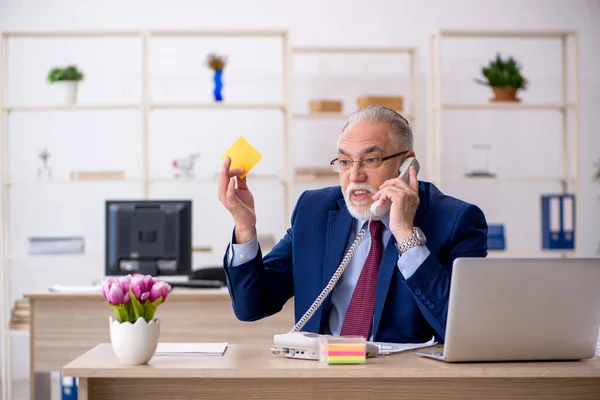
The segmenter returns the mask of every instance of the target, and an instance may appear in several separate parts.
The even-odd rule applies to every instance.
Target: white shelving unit
[[[1,188],[0,201],[0,222],[3,226],[0,230],[0,283],[2,287],[2,293],[0,293],[0,321],[1,325],[0,334],[0,400],[10,400],[12,383],[11,365],[12,361],[10,347],[11,343],[8,330],[9,318],[11,308],[10,303],[10,280],[8,255],[10,250],[8,239],[8,198],[8,191],[3,183]],[[7,128],[7,115],[4,110],[7,98],[6,88],[7,76],[6,68],[7,60],[7,38],[3,33],[0,37],[0,179],[5,183],[8,179],[8,146],[6,134]]]
[[[530,30],[441,30],[431,35],[430,42],[430,86],[428,114],[429,119],[428,140],[428,169],[431,173],[430,180],[443,189],[446,183],[470,180],[476,185],[483,181],[524,183],[528,184],[551,183],[560,183],[562,193],[578,193],[578,168],[579,126],[578,115],[579,105],[578,36],[575,31]],[[525,173],[521,176],[499,176],[492,178],[469,177],[445,175],[442,167],[444,155],[444,138],[443,113],[457,111],[477,112],[485,111],[544,112],[558,112],[561,116],[561,176],[554,178],[529,176]],[[454,39],[526,39],[530,40],[541,39],[555,39],[561,45],[561,102],[543,102],[493,103],[489,102],[473,103],[458,103],[442,98],[443,71],[442,66],[442,41],[449,38]],[[506,257],[542,257],[571,256],[577,254],[577,239],[581,236],[576,234],[575,250],[552,250],[534,249],[530,251],[513,253],[509,249],[505,251],[491,251],[491,256]],[[567,69],[569,59],[571,61],[572,79],[572,101],[569,100],[569,77]],[[572,124],[571,141],[569,143],[569,118]],[[540,243],[541,238],[530,238],[534,244]],[[570,54],[568,50],[569,40],[571,47]],[[569,175],[569,160],[572,163]],[[539,209],[531,211],[539,214]],[[568,153],[570,143],[572,152]],[[576,221],[576,227],[581,225]]]
[[[357,54],[366,56],[373,55],[408,55],[410,86],[408,90],[409,106],[409,111],[401,111],[402,115],[411,123],[415,140],[415,142],[420,140],[418,133],[417,113],[419,98],[419,56],[417,47],[362,47],[340,46],[292,46],[291,51],[294,57],[302,55],[340,55]],[[338,174],[332,171],[328,165],[321,168],[295,168],[294,183],[303,183],[315,181],[327,181],[338,180]],[[316,112],[300,113],[294,112],[291,117],[296,120],[338,120],[342,122],[349,117],[350,113],[346,112]],[[397,93],[407,99],[406,92]]]
[[[283,217],[287,218],[291,212],[293,188],[293,165],[291,159],[292,150],[289,133],[291,119],[290,94],[292,82],[290,74],[290,42],[288,30],[158,30],[68,30],[8,31],[0,32],[0,171],[2,194],[0,198],[0,219],[2,226],[0,233],[0,279],[2,286],[0,298],[1,343],[0,351],[2,355],[1,400],[8,400],[12,398],[11,385],[12,376],[11,337],[20,334],[8,330],[11,308],[11,262],[23,256],[11,254],[9,218],[10,212],[9,191],[14,184],[40,184],[35,181],[12,181],[9,169],[9,143],[8,120],[13,112],[93,111],[104,112],[116,110],[125,110],[138,111],[141,122],[142,177],[122,180],[109,180],[115,184],[122,182],[142,184],[144,198],[149,198],[149,186],[155,182],[213,182],[217,179],[203,178],[186,179],[154,178],[150,177],[148,140],[149,136],[149,115],[153,110],[168,109],[276,110],[283,112],[284,173],[283,179],[278,176],[253,176],[254,180],[277,182],[285,186],[286,209]],[[140,103],[56,105],[8,104],[8,50],[9,38],[138,38],[141,52]],[[221,103],[203,102],[152,102],[149,91],[150,80],[149,69],[149,42],[154,38],[182,38],[215,37],[246,38],[281,38],[282,54],[282,102],[269,103],[225,102]],[[85,183],[64,179],[57,179],[43,184],[74,185]],[[85,254],[78,257],[101,257],[101,254]],[[92,184],[100,181],[86,181],[85,184]]]
[[[148,155],[149,117],[153,110],[270,110],[281,111],[284,117],[283,121],[284,165],[283,178],[278,175],[252,175],[253,181],[278,182],[285,187],[285,213],[283,217],[287,221],[294,206],[294,184],[330,180],[335,175],[326,165],[322,168],[329,173],[324,176],[312,176],[301,168],[295,168],[293,161],[293,146],[290,134],[293,119],[327,119],[343,121],[349,113],[292,113],[291,92],[293,86],[292,69],[292,56],[299,54],[362,54],[366,56],[374,54],[404,54],[409,56],[409,69],[410,81],[408,111],[402,113],[412,124],[416,142],[420,139],[416,129],[419,83],[418,51],[416,47],[296,47],[291,49],[288,31],[238,30],[134,30],[112,31],[104,30],[82,31],[50,31],[16,31],[0,32],[1,43],[0,74],[2,89],[0,96],[0,153],[2,161],[0,173],[2,178],[0,205],[2,212],[2,225],[0,249],[0,276],[3,286],[1,301],[0,318],[2,322],[2,354],[7,354],[2,363],[2,399],[11,399],[11,339],[28,333],[8,330],[11,305],[10,263],[18,260],[37,259],[45,256],[32,256],[12,253],[9,238],[9,224],[6,216],[10,215],[9,192],[14,185],[87,185],[99,182],[142,184],[144,198],[148,198],[151,184],[158,182],[174,182],[203,183],[214,182],[216,178],[156,178],[150,176]],[[12,112],[31,113],[40,112],[67,111],[71,112],[86,111],[106,112],[127,110],[138,112],[141,120],[142,176],[118,180],[90,181],[74,181],[67,179],[54,179],[48,182],[41,182],[34,180],[13,180],[9,170],[8,135],[8,120]],[[47,38],[70,37],[83,38],[87,37],[140,38],[141,91],[139,103],[80,104],[74,105],[8,104],[7,90],[8,42],[13,37]],[[220,103],[184,101],[163,102],[151,100],[149,90],[150,85],[149,66],[149,43],[154,37],[203,37],[280,37],[282,42],[283,94],[281,102],[252,103],[244,102],[226,102]],[[57,255],[52,258],[76,259],[102,258],[102,253],[87,253],[80,255]],[[406,99],[408,93],[401,93]]]

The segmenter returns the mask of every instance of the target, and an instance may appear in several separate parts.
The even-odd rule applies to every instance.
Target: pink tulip
[[[151,288],[150,293],[150,301],[154,301],[160,297],[162,297],[162,301],[163,303],[166,299],[171,289],[171,286],[164,282],[160,281],[156,283],[155,283],[153,287]]]
[[[107,300],[110,304],[115,305],[122,304],[124,299],[124,294],[119,284],[117,283],[112,283],[108,292]]]
[[[140,298],[140,302],[143,304],[150,296],[150,292],[146,292],[142,293],[142,294]]]
[[[130,302],[130,294],[129,292],[125,292],[124,296],[123,297],[123,303],[125,304],[129,304]]]
[[[107,279],[103,280],[101,287],[103,297],[108,301],[108,299],[109,295],[108,295],[110,288],[112,284],[113,279],[111,278],[105,278]]]
[[[144,277],[143,275],[145,285],[145,289],[144,292],[149,292],[154,284],[155,283],[154,278],[150,275],[145,275]]]
[[[131,289],[135,295],[136,299],[140,300],[141,298],[142,293],[147,292],[145,278],[141,275],[137,274],[132,277],[130,284]]]
[[[110,296],[110,291],[113,285],[115,285],[119,286],[118,280],[110,277],[103,280],[101,286],[102,294],[104,298],[108,301]]]
[[[118,280],[120,284],[121,288],[124,293],[128,293],[129,292],[129,288],[132,277],[132,276],[130,273],[129,275],[120,277]]]

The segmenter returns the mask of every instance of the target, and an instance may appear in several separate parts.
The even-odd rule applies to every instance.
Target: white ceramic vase
[[[160,327],[160,321],[156,318],[147,323],[144,318],[140,317],[135,323],[127,322],[121,323],[110,315],[110,337],[113,350],[120,362],[124,364],[135,365],[147,364],[155,353],[159,339]]]
[[[56,81],[50,84],[50,89],[52,97],[54,103],[62,105],[73,105],[77,103],[77,99],[78,81]]]

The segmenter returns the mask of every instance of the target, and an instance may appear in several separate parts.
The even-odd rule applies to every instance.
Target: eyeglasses
[[[409,150],[397,153],[384,157],[369,157],[364,159],[354,160],[344,157],[339,157],[331,161],[330,164],[335,172],[346,171],[350,169],[355,162],[358,162],[360,168],[371,169],[375,169],[379,167],[386,160],[394,158],[402,155],[408,153]]]

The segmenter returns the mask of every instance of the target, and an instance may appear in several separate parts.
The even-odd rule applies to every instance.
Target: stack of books
[[[9,328],[11,330],[15,330],[24,331],[29,330],[30,312],[29,302],[26,300],[19,300],[15,302],[15,305],[12,310],[10,323]]]

